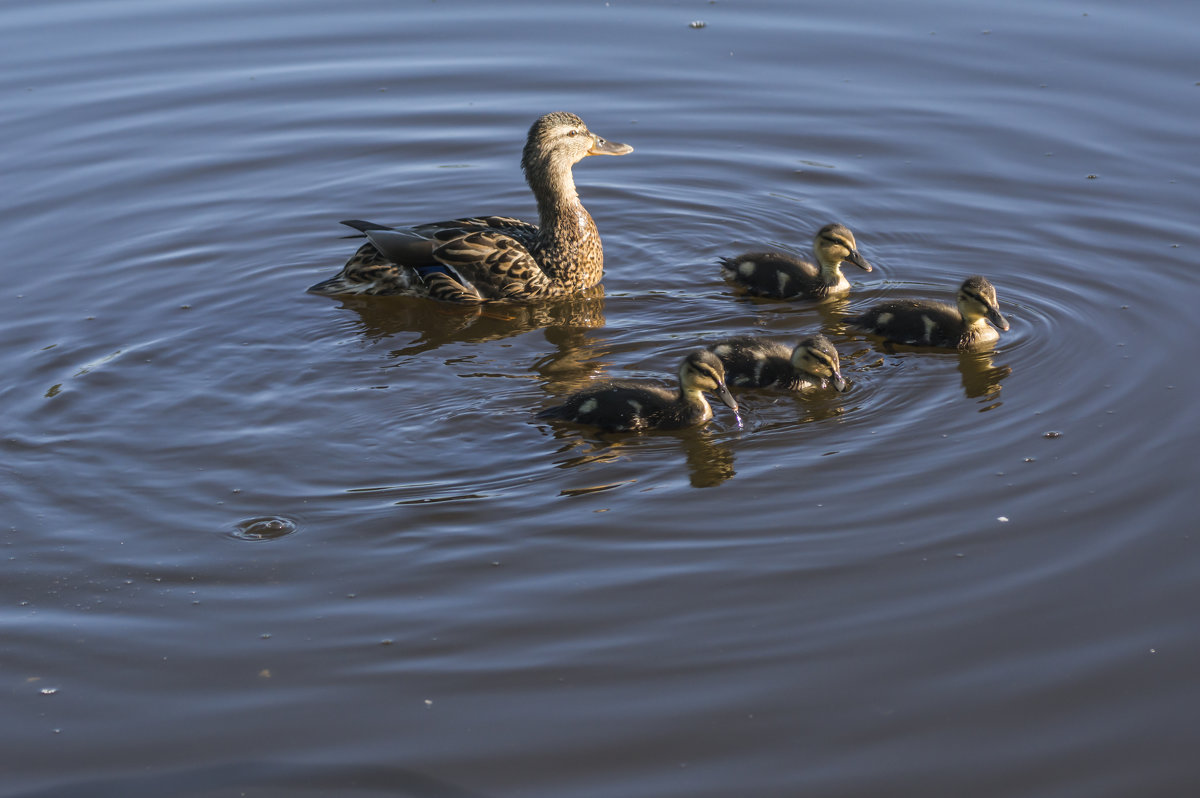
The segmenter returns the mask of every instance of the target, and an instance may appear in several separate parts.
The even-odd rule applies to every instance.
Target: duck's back
[[[924,300],[892,300],[875,305],[862,314],[847,320],[851,325],[894,342],[912,345],[956,348],[960,346],[965,330],[965,324],[957,309],[944,303]]]
[[[647,429],[673,429],[694,425],[704,420],[704,407],[695,407],[683,401],[678,393],[666,388],[630,382],[613,382],[573,394],[563,404],[543,410],[538,414],[538,418],[563,420],[597,427],[606,431],[631,431]]]
[[[748,337],[737,337],[720,342],[709,348],[721,359],[725,371],[727,384],[746,388],[789,387],[795,380],[794,369],[790,363],[791,349],[779,342]]]
[[[776,298],[791,298],[801,296],[823,296],[822,289],[826,288],[820,279],[819,270],[815,265],[790,254],[778,252],[752,252],[729,258],[721,259],[722,273],[725,278],[737,284],[753,295]]]

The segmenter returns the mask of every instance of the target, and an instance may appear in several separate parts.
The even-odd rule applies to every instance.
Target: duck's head
[[[702,391],[714,394],[727,406],[736,412],[739,407],[725,384],[725,371],[721,360],[709,350],[698,350],[685,357],[679,369],[680,384],[684,392]]]
[[[999,311],[995,289],[987,279],[981,276],[972,276],[965,281],[958,290],[956,299],[958,308],[964,319],[969,325],[984,317],[1001,331],[1008,331],[1010,324]]]
[[[589,155],[624,155],[634,150],[630,145],[608,141],[591,132],[581,118],[572,113],[557,111],[542,116],[535,121],[529,131],[522,158],[522,167],[527,177],[554,167],[568,168]]]
[[[854,235],[846,226],[836,223],[826,225],[819,230],[814,239],[814,252],[823,267],[830,268],[837,267],[843,262],[849,262],[869,273],[873,267],[858,252]]]
[[[843,392],[847,389],[847,384],[840,371],[840,360],[837,350],[825,335],[815,335],[800,342],[792,352],[791,363],[795,369],[829,381],[836,391]]]

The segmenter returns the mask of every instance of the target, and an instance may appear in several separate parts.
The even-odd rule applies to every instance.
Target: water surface
[[[1192,4],[1043,3],[537,2],[70,2],[9,2],[0,11],[4,152],[0,461],[4,721],[0,723],[1,796],[775,796],[951,795],[1092,798],[1186,794],[1197,782],[1197,539],[1190,490],[1197,437],[1195,330],[1200,75]],[[354,251],[339,218],[413,223],[479,213],[537,215],[517,164],[525,130],[539,113],[568,109],[634,154],[580,163],[575,177],[606,242],[604,289],[570,301],[482,312],[399,298],[334,300],[303,294]],[[745,393],[741,429],[723,408],[704,430],[620,438],[544,425],[533,414],[566,392],[598,378],[669,378],[684,352],[722,336],[752,332],[794,339],[817,330],[834,338],[851,391],[809,400]],[[974,356],[892,349],[846,329],[841,318],[887,296],[945,298],[972,273],[987,274],[1012,325],[994,352]],[[848,224],[876,271],[849,270],[850,298],[821,306],[740,298],[721,280],[716,258],[764,244],[803,253],[821,224]]]

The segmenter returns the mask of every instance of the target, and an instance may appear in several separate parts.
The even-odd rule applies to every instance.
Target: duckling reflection
[[[989,323],[1003,331],[1009,330],[1009,324],[999,310],[994,287],[983,276],[974,276],[967,279],[957,291],[956,308],[944,303],[924,300],[893,300],[877,304],[858,316],[846,320],[849,325],[894,343],[973,351],[986,348],[998,339],[998,332]]]
[[[813,251],[819,266],[787,253],[777,252],[752,252],[721,260],[722,275],[751,295],[787,299],[823,299],[847,293],[851,286],[841,271],[842,262],[848,262],[867,272],[872,271],[872,266],[859,254],[854,234],[842,224],[832,223],[821,228],[814,237]]]
[[[606,432],[624,432],[650,430],[672,430],[703,424],[714,416],[704,393],[713,393],[736,414],[737,404],[725,384],[725,371],[720,359],[708,350],[697,350],[684,357],[678,369],[679,387],[677,393],[665,387],[643,382],[616,381],[585,389],[569,396],[563,404],[547,408],[536,415],[541,419],[566,421],[598,428]]]
[[[556,466],[569,469],[584,468],[590,480],[585,484],[560,491],[560,495],[575,496],[604,492],[636,484],[639,479],[628,471],[621,472],[620,462],[630,460],[639,447],[661,447],[663,437],[651,438],[627,435],[616,438],[582,435],[557,429],[553,435],[565,443],[558,453],[570,455],[555,462]],[[691,487],[702,488],[718,486],[736,475],[733,452],[712,434],[709,428],[693,428],[677,431],[670,442],[683,447]]]
[[[1001,381],[1013,373],[1010,366],[995,366],[990,352],[961,352],[959,356],[958,369],[960,373],[964,392],[967,398],[991,397],[1001,390]]]
[[[686,451],[686,459],[689,472],[689,481],[692,487],[699,488],[715,487],[735,476],[734,457],[732,450],[718,442],[705,432],[684,438],[682,442]]]

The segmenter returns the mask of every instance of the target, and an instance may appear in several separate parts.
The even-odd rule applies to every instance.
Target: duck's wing
[[[490,232],[506,235],[518,241],[528,249],[532,249],[536,243],[539,229],[536,225],[513,217],[495,216],[478,216],[419,225],[413,228],[414,232],[431,237],[440,233],[456,230],[463,234],[474,232]]]
[[[513,217],[493,216],[479,216],[422,224],[404,228],[400,228],[357,219],[344,220],[340,223],[358,231],[364,236],[373,239],[377,236],[398,241],[414,236],[418,238],[428,239],[439,238],[446,241],[447,235],[463,235],[475,232],[495,233],[511,237],[530,250],[536,245],[539,229],[536,225]]]
[[[520,300],[544,295],[551,290],[552,283],[523,242],[505,233],[489,230],[481,230],[462,234],[457,231],[443,231],[435,234],[434,258],[453,273],[461,287],[472,289],[484,300]]]
[[[418,274],[434,298],[457,302],[473,302],[526,299],[545,294],[551,287],[551,280],[542,270],[530,251],[537,239],[537,226],[512,217],[484,216],[424,224],[410,228],[394,228],[360,220],[347,220],[343,223],[363,233],[387,261],[409,267]]]

